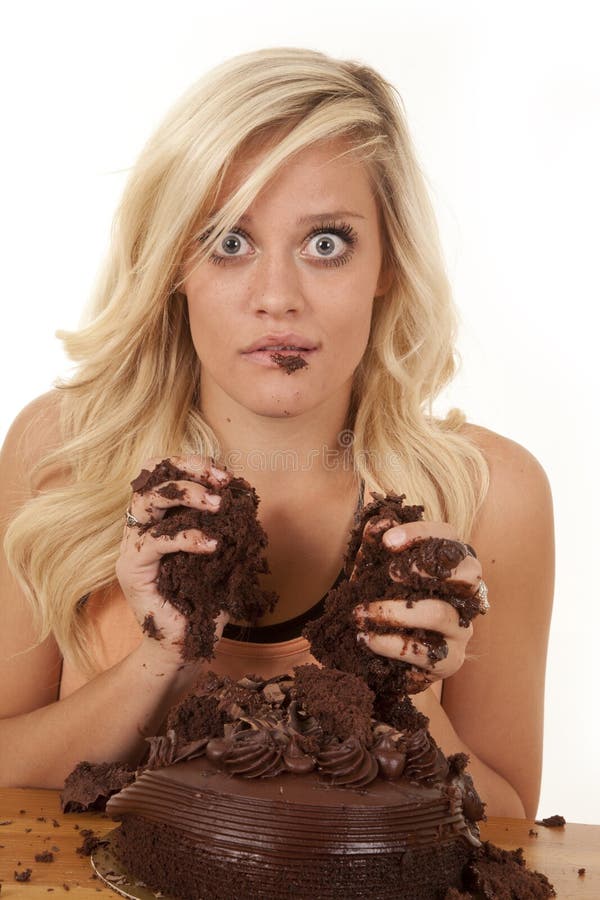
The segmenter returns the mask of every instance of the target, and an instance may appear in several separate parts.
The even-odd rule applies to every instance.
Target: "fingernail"
[[[217,547],[218,541],[215,539],[204,538],[197,541],[197,545],[207,549],[213,550]]]
[[[221,499],[220,495],[211,494],[206,494],[205,497],[207,504],[214,508],[220,507]]]
[[[368,646],[369,642],[369,636],[366,632],[359,631],[356,636],[357,642],[367,644]]]
[[[397,531],[395,528],[387,533],[383,537],[383,544],[392,549],[401,547],[407,543],[407,534],[403,531]]]
[[[229,480],[229,473],[215,466],[211,466],[210,469],[211,472],[214,476],[220,483],[224,483]]]

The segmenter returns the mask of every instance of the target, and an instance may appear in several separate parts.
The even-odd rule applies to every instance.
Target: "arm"
[[[490,490],[473,529],[471,543],[476,547],[488,587],[491,607],[487,615],[477,620],[465,665],[443,684],[443,711],[471,755],[474,778],[478,778],[478,766],[485,767],[508,784],[521,800],[526,815],[534,816],[537,810],[541,776],[545,669],[554,584],[554,538],[552,500],[547,477],[536,459],[520,445],[483,429],[472,429],[471,435],[485,453],[490,469]],[[507,815],[505,803],[494,788],[495,778],[487,777],[482,768],[482,782],[476,781],[484,796],[489,782],[488,814]]]
[[[489,814],[519,816],[536,814],[541,770],[544,676],[553,587],[553,528],[551,495],[546,477],[536,460],[524,448],[487,430],[468,426],[469,437],[484,451],[490,468],[490,488],[469,540],[476,548],[488,588],[491,608],[485,617],[477,617],[474,628],[459,627],[455,609],[440,600],[420,600],[411,610],[400,600],[369,605],[370,614],[390,624],[425,628],[442,633],[448,646],[448,657],[432,666],[425,658],[425,649],[413,642],[407,651],[400,637],[370,634],[367,641],[374,652],[394,658],[402,658],[423,670],[425,683],[444,678],[442,705],[431,688],[413,700],[430,719],[430,731],[446,753],[465,752],[471,757],[470,770]],[[415,538],[431,536],[457,539],[457,535],[446,524],[426,522],[397,526],[384,533],[382,542],[398,552]],[[468,557],[455,568],[450,579],[477,584],[475,561]]]
[[[0,560],[0,582],[2,594],[2,627],[0,631],[0,784],[8,786],[60,787],[75,765],[84,758],[91,762],[120,760],[138,763],[145,747],[144,736],[155,733],[171,705],[190,688],[199,673],[196,664],[183,665],[175,642],[183,621],[153,593],[151,572],[156,570],[164,549],[147,539],[143,554],[135,553],[137,570],[130,578],[132,565],[121,565],[130,596],[144,579],[151,585],[138,589],[134,604],[137,616],[154,609],[158,623],[174,640],[158,642],[140,633],[141,643],[131,654],[65,699],[58,701],[61,664],[60,652],[52,637],[38,645],[29,605],[9,571],[3,551]],[[3,532],[8,519],[30,494],[27,474],[32,464],[57,437],[56,406],[53,395],[47,395],[28,407],[16,420],[6,440],[0,459],[0,470],[6,507],[2,511]],[[184,538],[170,542],[170,548],[206,553],[206,548],[184,546]],[[140,566],[139,556],[144,555],[146,566]],[[201,503],[200,491],[196,502]]]

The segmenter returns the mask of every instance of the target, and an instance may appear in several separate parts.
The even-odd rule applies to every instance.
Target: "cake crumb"
[[[63,885],[62,886],[65,891],[70,891],[70,887],[67,883],[63,883]]]
[[[20,809],[19,812],[19,814],[26,814],[27,811],[24,809]]]
[[[4,826],[9,825],[13,823],[13,820],[2,820],[4,821],[0,821],[0,826]]]
[[[567,823],[563,816],[559,815],[552,815],[554,816],[547,817],[540,820],[535,820],[535,824],[540,825],[551,828],[564,826]]]
[[[148,637],[157,640],[163,640],[163,631],[156,625],[153,613],[148,613],[143,620],[142,631],[148,635]]]
[[[270,357],[277,365],[286,370],[288,375],[297,370],[308,366],[307,361],[300,355],[286,356],[280,353],[277,352],[270,354]]]
[[[586,873],[586,868],[584,867],[582,867],[578,869],[578,876],[580,877],[584,877]]]
[[[32,873],[32,868],[27,868],[21,872],[14,871],[14,880],[18,882],[25,882],[29,881]]]
[[[99,838],[92,829],[81,829],[80,833],[84,838],[83,844],[76,849],[77,854],[84,856],[89,856],[96,850],[98,846],[106,844],[106,841]]]
[[[528,831],[529,836],[536,837],[538,837],[538,832],[533,829],[529,829],[529,833]]]
[[[36,853],[34,858],[36,862],[45,863],[49,863],[54,862],[54,855],[52,851],[47,850],[37,854]]]

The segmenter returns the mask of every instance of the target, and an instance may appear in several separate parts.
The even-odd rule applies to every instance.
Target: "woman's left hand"
[[[423,598],[409,603],[401,598],[387,598],[363,604],[355,608],[355,617],[359,630],[359,640],[363,640],[374,653],[407,663],[417,668],[412,670],[408,682],[410,692],[415,693],[428,687],[431,682],[453,675],[463,664],[468,643],[473,633],[473,625],[459,625],[459,613],[450,603],[438,598]],[[392,553],[399,553],[427,538],[438,538],[458,543],[458,562],[443,580],[449,585],[455,584],[462,597],[470,588],[474,597],[482,581],[482,568],[476,557],[469,552],[465,555],[459,551],[466,547],[449,524],[421,521],[391,526],[390,520],[368,521],[363,534],[363,541],[371,542],[380,538],[384,546]],[[400,566],[391,565],[390,577],[401,584],[405,580],[400,571]],[[426,578],[431,575],[413,565],[412,570]],[[433,635],[412,634],[414,629],[437,633]],[[394,633],[378,633],[380,629],[399,629]]]

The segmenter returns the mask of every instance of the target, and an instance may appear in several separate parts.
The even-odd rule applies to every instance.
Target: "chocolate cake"
[[[416,710],[407,693],[428,686],[411,665],[379,657],[358,641],[353,608],[377,598],[401,597],[411,603],[434,595],[454,605],[464,625],[484,609],[474,597],[472,585],[448,584],[448,574],[472,548],[458,542],[427,538],[399,553],[390,553],[381,542],[382,532],[396,523],[420,520],[423,508],[406,506],[402,496],[377,497],[364,511],[351,534],[345,565],[349,581],[330,592],[324,615],[306,628],[315,657],[324,665],[298,666],[293,673],[266,680],[252,674],[237,682],[208,672],[194,690],[169,716],[165,734],[149,739],[149,751],[134,780],[109,799],[106,810],[121,823],[112,840],[112,851],[133,878],[177,900],[254,900],[258,898],[412,900],[555,896],[546,878],[527,870],[519,853],[508,854],[480,841],[478,823],[484,816],[484,807],[467,772],[466,754],[444,755],[428,732],[428,719]],[[412,634],[427,645],[431,667],[444,655],[444,643],[435,632]],[[194,634],[201,632],[202,607],[194,612]],[[167,593],[175,598],[174,575],[169,573]],[[262,545],[260,538],[252,545],[255,561]],[[244,569],[252,591],[257,585]]]
[[[450,885],[460,886],[462,869],[479,845],[477,823],[484,811],[461,759],[445,757],[422,725],[414,731],[395,729],[373,718],[374,696],[362,680],[349,673],[309,665],[296,668],[294,678],[284,676],[266,681],[251,677],[236,683],[210,674],[173,716],[166,736],[152,739],[148,764],[135,781],[110,799],[106,811],[122,823],[115,839],[115,852],[128,871],[156,890],[181,898],[342,898],[435,898]],[[192,735],[188,726],[192,717],[198,726]]]
[[[232,618],[254,623],[276,604],[277,596],[260,588],[258,574],[269,572],[264,550],[268,541],[256,515],[259,500],[254,489],[244,478],[234,477],[218,486],[199,476],[198,482],[221,497],[220,508],[215,512],[180,506],[167,509],[162,520],[139,526],[139,532],[150,531],[154,536],[167,535],[173,536],[187,529],[199,529],[209,538],[216,539],[218,543],[212,554],[197,554],[178,552],[164,555],[161,559],[157,584],[158,591],[169,603],[186,616],[187,624],[182,653],[184,660],[212,658],[215,639],[215,619],[221,611],[228,612]],[[189,480],[189,475],[166,458],[151,471],[145,469],[132,483],[133,491],[143,496],[160,485],[158,492],[171,499],[183,498],[174,482]],[[157,639],[161,637],[152,620],[144,621],[144,631]]]

